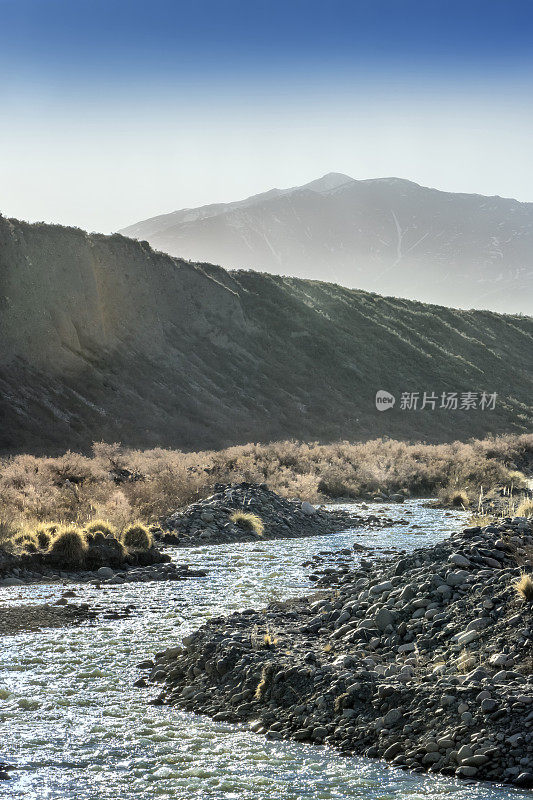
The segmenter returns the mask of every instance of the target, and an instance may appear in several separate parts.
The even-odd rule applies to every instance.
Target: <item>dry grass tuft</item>
[[[97,519],[91,521],[85,525],[85,529],[86,533],[91,534],[98,532],[104,534],[104,536],[111,536],[115,538],[117,533],[115,528],[110,522],[106,520]]]
[[[513,584],[514,588],[522,599],[528,602],[533,602],[533,580],[530,575],[523,573],[518,581]]]
[[[525,500],[520,504],[516,510],[516,515],[523,517],[533,517],[533,500]]]
[[[494,523],[497,519],[494,515],[488,514],[475,514],[470,517],[468,521],[470,526],[476,526],[483,527]]]
[[[467,493],[464,491],[457,491],[452,494],[451,500],[451,504],[455,507],[460,507],[467,508],[470,504],[470,500]]]
[[[270,671],[267,667],[263,667],[260,680],[257,686],[254,694],[254,698],[259,701],[261,700],[266,692],[270,679],[271,675]]]
[[[30,554],[38,552],[39,548],[39,541],[37,536],[32,531],[24,531],[19,533],[13,537],[14,551],[19,554]]]
[[[258,515],[251,513],[236,511],[230,517],[231,521],[243,530],[251,532],[255,532],[258,536],[262,536],[264,532],[264,523]]]
[[[80,567],[83,563],[88,547],[85,537],[82,531],[73,526],[63,526],[58,531],[52,540],[49,549],[49,554],[55,557],[64,567]]]
[[[151,548],[153,543],[153,537],[149,530],[141,523],[137,521],[128,526],[123,532],[122,537],[122,542],[127,549],[136,550],[147,550]]]

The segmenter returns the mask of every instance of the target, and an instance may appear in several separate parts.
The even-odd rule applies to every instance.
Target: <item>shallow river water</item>
[[[304,593],[311,587],[301,563],[318,551],[350,546],[355,541],[407,550],[442,539],[465,523],[463,512],[446,513],[425,508],[421,501],[410,501],[401,506],[370,506],[370,510],[410,520],[421,528],[397,526],[377,532],[360,530],[322,537],[174,550],[174,559],[209,569],[208,577],[180,582],[129,584],[104,590],[78,585],[76,602],[87,600],[115,608],[131,603],[136,605],[135,615],[123,620],[101,620],[76,627],[0,638],[0,758],[18,766],[11,780],[0,783],[0,797],[21,797],[31,800],[139,800],[189,798],[255,800],[338,799],[391,800],[427,798],[457,800],[480,798],[491,800],[531,798],[531,793],[486,784],[470,785],[449,779],[405,773],[376,760],[355,757],[345,758],[324,747],[266,740],[243,727],[230,725],[172,709],[147,705],[156,689],[135,689],[132,684],[140,675],[135,665],[155,652],[179,643],[184,634],[200,625],[208,617]],[[0,589],[0,604],[53,601],[61,595],[62,587],[33,586]]]

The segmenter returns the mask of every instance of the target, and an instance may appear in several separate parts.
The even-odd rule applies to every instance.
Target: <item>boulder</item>
[[[6,587],[15,586],[21,586],[25,584],[24,580],[14,577],[8,577],[0,580],[0,586]]]
[[[96,571],[96,575],[100,578],[105,579],[109,579],[113,577],[114,573],[113,569],[107,566],[102,566]]]

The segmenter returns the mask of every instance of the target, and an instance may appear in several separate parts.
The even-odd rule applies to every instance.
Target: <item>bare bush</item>
[[[498,484],[516,484],[516,464],[530,460],[533,453],[533,434],[437,445],[414,444],[382,438],[360,443],[340,442],[326,445],[315,442],[303,443],[292,441],[236,446],[220,451],[183,452],[158,448],[144,451],[123,448],[118,444],[95,443],[91,457],[69,452],[58,458],[39,458],[28,455],[10,457],[0,461],[0,517],[4,522],[0,527],[0,536],[12,536],[7,531],[48,521],[84,525],[97,517],[107,520],[120,531],[135,519],[154,520],[210,492],[216,482],[226,483],[244,480],[266,484],[282,496],[300,498],[315,502],[334,497],[370,497],[378,491],[387,493],[404,491],[416,496],[434,495],[440,490],[464,492],[475,499],[483,486],[485,490]]]

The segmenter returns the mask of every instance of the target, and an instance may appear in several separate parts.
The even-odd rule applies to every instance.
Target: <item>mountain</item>
[[[183,210],[145,220],[120,231],[125,235],[148,240],[154,248],[182,258],[216,263],[228,268],[251,268],[272,273],[329,281],[350,287],[463,308],[484,308],[511,313],[531,313],[533,306],[533,203],[522,203],[512,199],[443,192],[396,178],[357,181],[345,175],[332,173],[303,186],[267,192],[242,201]]]
[[[130,446],[171,446],[195,450],[240,443],[293,437],[306,440],[364,439],[383,435],[434,441],[527,430],[531,423],[533,318],[478,311],[461,311],[405,300],[382,297],[332,284],[244,271],[231,273],[206,263],[192,264],[152,250],[148,244],[118,235],[88,234],[78,229],[0,219],[0,448],[5,452],[28,450],[38,453],[87,448],[93,440],[121,441]],[[497,392],[495,410],[401,410],[401,392]],[[374,404],[377,390],[385,390],[398,398],[395,407],[381,413]]]

